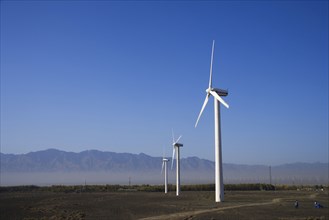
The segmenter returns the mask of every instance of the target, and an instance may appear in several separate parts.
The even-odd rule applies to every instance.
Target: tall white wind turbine
[[[170,159],[168,159],[164,157],[163,156],[162,163],[162,168],[161,173],[162,173],[164,169],[164,179],[165,183],[164,181],[165,187],[165,194],[167,194],[168,190],[167,186],[168,184],[168,175],[167,168],[167,164],[169,160]]]
[[[224,194],[223,175],[222,160],[221,137],[220,111],[220,103],[224,105],[227,109],[229,106],[220,96],[227,96],[229,91],[212,87],[212,72],[214,53],[214,49],[215,41],[213,41],[212,48],[210,68],[210,74],[209,85],[206,91],[207,94],[204,102],[196,122],[195,127],[196,127],[203,112],[206,105],[207,105],[210,95],[214,96],[214,110],[215,132],[215,201],[220,202],[224,201]]]
[[[172,161],[171,170],[173,167],[173,163],[175,155],[175,151],[176,153],[176,196],[179,196],[180,192],[180,149],[178,149],[184,145],[178,142],[182,136],[181,134],[178,139],[175,141],[174,137],[174,133],[172,131],[173,145],[173,152]]]

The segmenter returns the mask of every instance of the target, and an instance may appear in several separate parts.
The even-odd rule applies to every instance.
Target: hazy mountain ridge
[[[132,177],[136,183],[149,183],[158,184],[162,182],[163,175],[160,174],[162,163],[162,157],[153,157],[143,153],[137,154],[126,153],[104,152],[96,150],[89,150],[78,153],[61,151],[54,149],[46,150],[17,155],[1,153],[1,174],[2,178],[0,184],[10,185],[15,184],[52,184],[56,183],[67,184],[79,182],[82,179],[87,179],[96,183],[124,183],[128,177]],[[272,183],[305,184],[327,184],[329,170],[328,163],[293,163],[276,166],[272,166],[271,171]],[[249,165],[229,164],[223,163],[224,181],[228,183],[251,182],[270,183],[269,166],[263,165]],[[214,181],[214,162],[196,157],[181,158],[181,174],[183,182],[194,183],[208,183]],[[171,180],[175,180],[175,169],[169,170],[169,176]],[[171,160],[167,166],[171,167]]]
[[[126,153],[104,152],[96,150],[91,150],[83,151],[79,153],[67,152],[54,149],[49,149],[42,151],[32,152],[25,154],[14,155],[12,154],[5,154],[1,153],[1,170],[5,172],[48,172],[63,171],[65,172],[80,171],[145,171],[160,170],[162,165],[162,157],[152,157],[143,153],[137,154]],[[213,162],[195,157],[181,158],[181,166],[182,170],[191,170],[195,169],[200,170],[206,170],[215,168]]]

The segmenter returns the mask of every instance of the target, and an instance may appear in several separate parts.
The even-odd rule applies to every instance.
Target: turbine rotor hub
[[[211,93],[209,92],[215,90],[212,88],[207,88],[206,91],[207,94]]]

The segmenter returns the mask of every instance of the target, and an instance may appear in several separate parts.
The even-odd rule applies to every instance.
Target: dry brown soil
[[[173,191],[167,194],[156,192],[136,192],[72,193],[28,192],[4,192],[0,193],[0,219],[94,219],[142,219],[146,220],[157,219],[183,219],[188,220],[192,219],[196,220],[207,219],[252,219],[259,220],[269,219],[292,220],[308,220],[317,219],[322,220],[329,219],[329,204],[327,192],[301,191],[274,191],[270,192],[262,191],[251,191],[247,192],[236,191],[225,193],[225,202],[219,203],[214,203],[214,192],[182,192],[181,196],[176,197]],[[314,200],[319,202],[325,207],[321,209],[317,209],[313,207]],[[296,210],[293,204],[296,199],[299,201],[300,207]]]

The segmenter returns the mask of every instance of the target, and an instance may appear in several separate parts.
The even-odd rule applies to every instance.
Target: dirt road
[[[165,220],[169,219],[172,220],[177,219],[181,219],[188,220],[193,218],[194,216],[206,213],[209,213],[221,211],[231,209],[233,209],[245,207],[251,207],[260,206],[269,205],[280,202],[281,200],[280,198],[276,198],[269,202],[256,203],[252,203],[239,205],[223,207],[209,209],[205,209],[201,210],[191,211],[176,213],[165,215],[155,216],[139,219],[142,220]]]

